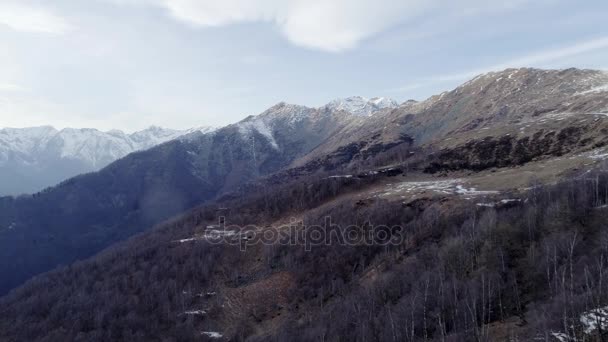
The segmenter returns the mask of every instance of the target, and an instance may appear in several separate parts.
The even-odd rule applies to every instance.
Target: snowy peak
[[[26,154],[30,153],[47,143],[52,137],[58,133],[56,129],[50,126],[44,126],[40,127],[33,127],[20,129],[18,128],[6,128],[0,129],[0,157],[9,150],[15,153]]]
[[[345,111],[360,116],[370,116],[380,110],[388,108],[396,108],[400,105],[395,100],[384,97],[375,97],[370,99],[359,96],[355,96],[351,97],[337,99],[332,101],[323,107],[333,110]]]
[[[81,129],[69,128],[58,130],[50,126],[24,128],[0,128],[0,196],[35,192],[69,178],[84,173],[96,171],[117,160],[133,152],[148,149],[171,140],[190,140],[215,129],[208,127],[198,127],[186,130],[172,130],[153,126],[144,130],[129,134],[119,130],[102,131],[88,128]]]
[[[85,128],[81,129],[69,128],[58,130],[50,126],[21,128],[8,128],[0,129],[0,164],[25,161],[36,164],[43,160],[54,160],[68,159],[82,162],[93,170],[104,166],[115,160],[135,151],[147,149],[162,143],[196,133],[208,133],[214,129],[207,127],[200,127],[187,130],[175,130],[153,127],[131,134],[127,134],[119,130],[113,130],[105,132],[95,129]]]

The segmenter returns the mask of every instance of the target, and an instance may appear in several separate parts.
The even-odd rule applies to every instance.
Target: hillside
[[[559,335],[600,341],[596,322],[578,319],[607,305],[602,275],[606,268],[603,223],[606,219],[608,173],[602,168],[581,177],[564,178],[553,186],[534,185],[524,190],[503,182],[509,177],[493,172],[454,179],[426,175],[417,170],[404,171],[400,166],[398,173],[381,170],[346,177],[314,178],[273,187],[262,186],[252,195],[226,200],[190,211],[148,233],[111,248],[92,259],[39,276],[0,301],[0,336],[5,341],[33,340],[38,341],[69,340],[105,341],[194,340],[304,341],[315,340],[428,340],[481,341],[531,340],[537,338],[558,341]],[[491,176],[504,187],[500,189],[475,184],[475,177]],[[329,244],[312,234],[315,226],[326,227],[322,232],[334,234]],[[220,216],[226,218],[226,230],[218,226]]]
[[[98,172],[78,176],[34,195],[0,198],[0,295],[36,274],[47,271],[57,266],[90,256],[113,243],[149,228],[168,218],[231,190],[244,183],[279,170],[306,153],[351,122],[365,119],[344,111],[323,110],[281,103],[256,116],[249,117],[240,122],[209,133],[190,136],[186,139],[175,140],[142,152],[133,153],[115,162]]]
[[[193,139],[175,141],[122,159],[98,173],[82,176],[30,197],[1,199],[0,221],[0,274],[6,291],[35,274],[92,255],[111,244],[158,225],[87,260],[38,276],[0,299],[0,339],[9,341],[104,340],[240,340],[257,341],[296,340],[495,341],[540,339],[548,341],[604,340],[606,327],[605,234],[608,176],[606,171],[608,120],[607,76],[602,71],[511,69],[477,77],[455,89],[423,101],[384,106],[370,115],[345,111],[340,105],[315,108],[280,103],[261,114]],[[320,233],[339,238],[328,243],[314,234]],[[58,248],[67,252],[59,258],[49,258]],[[179,212],[181,216],[160,223]]]

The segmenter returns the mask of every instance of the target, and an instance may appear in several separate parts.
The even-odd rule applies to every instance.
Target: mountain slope
[[[284,168],[339,131],[350,122],[364,119],[343,111],[329,111],[281,103],[260,114],[209,133],[172,141],[142,152],[137,152],[115,162],[98,172],[75,177],[56,186],[30,196],[0,198],[0,293],[4,293],[34,275],[91,255],[113,243],[151,227],[155,224],[228,191],[237,189],[239,185]]]
[[[268,189],[275,182],[289,181],[295,175],[307,178],[320,171],[330,172],[336,177],[350,179],[355,172],[364,178],[377,173],[395,176],[406,170],[430,173],[445,172],[480,172],[493,167],[505,168],[527,164],[540,168],[543,172],[507,172],[509,182],[525,187],[530,174],[546,175],[545,180],[555,179],[570,171],[601,160],[608,152],[604,151],[608,121],[606,115],[608,100],[602,87],[606,79],[605,73],[585,70],[546,71],[530,69],[504,71],[479,77],[454,90],[420,102],[409,101],[396,108],[379,109],[370,115],[359,115],[327,106],[312,108],[281,103],[261,114],[201,136],[170,142],[147,151],[130,155],[97,173],[75,178],[43,193],[16,199],[5,198],[0,201],[0,292],[9,290],[33,275],[93,254],[112,243],[125,238],[184,210],[232,191],[231,198],[244,199],[261,189],[240,186],[261,178]],[[427,189],[428,183],[397,185],[388,184],[377,196],[411,196],[410,189]],[[441,191],[476,193],[453,179],[440,186]],[[496,188],[497,180],[490,174],[475,181]],[[520,144],[534,145],[537,149],[527,154],[518,153]],[[559,162],[559,167],[545,171],[543,160]],[[307,192],[299,199],[316,198],[317,194]],[[270,205],[259,210],[272,210]],[[371,166],[387,166],[377,170]],[[565,161],[554,157],[565,156]],[[510,158],[521,155],[526,158]]]
[[[194,134],[209,132],[213,129],[205,127],[181,131],[151,127],[145,130],[129,134],[116,130],[104,132],[94,129],[79,129],[67,128],[59,131],[50,126],[18,129],[10,128],[0,129],[0,195],[31,193],[42,189],[79,174],[96,171],[116,160],[136,151],[147,149],[167,141]]]
[[[452,149],[487,138],[512,137],[514,149],[521,137],[521,144],[529,144],[536,133],[551,140],[553,135],[564,136],[576,135],[565,142],[567,151],[587,151],[603,146],[604,135],[601,131],[608,121],[608,88],[608,73],[601,71],[572,69],[558,70],[523,69],[506,69],[508,70],[481,75],[448,92],[433,96],[421,102],[409,101],[396,108],[379,111],[373,116],[374,120],[361,121],[351,125],[293,165],[299,167],[319,158],[336,153],[341,149],[354,148],[353,159],[357,160],[364,155],[366,150],[411,140],[415,145],[435,149]],[[596,131],[592,138],[580,134],[591,128]]]
[[[103,340],[303,340],[484,340],[602,340],[602,316],[593,328],[586,317],[602,315],[606,307],[605,254],[608,176],[602,164],[608,157],[608,102],[605,73],[586,70],[549,71],[522,69],[482,75],[456,89],[420,102],[409,101],[396,108],[382,108],[367,116],[325,106],[317,109],[281,103],[260,114],[202,136],[172,142],[123,158],[97,173],[81,176],[32,197],[0,199],[0,249],[0,285],[7,291],[32,275],[84,257],[197,204],[216,199],[89,259],[37,277],[0,300],[0,338],[8,341]],[[291,237],[286,232],[313,239],[306,227],[326,227],[332,233],[347,232],[335,245],[322,240],[266,240],[266,236]],[[382,234],[369,234],[370,225],[380,225]],[[221,229],[221,216],[231,225],[228,232]],[[234,230],[246,226],[246,235]],[[354,239],[371,236],[379,240]]]
[[[271,187],[263,185],[248,195],[198,208],[83,262],[39,276],[0,301],[0,338],[7,341],[104,340],[128,341],[169,340],[291,341],[330,340],[483,341],[536,340],[561,341],[556,336],[574,336],[570,340],[600,341],[599,332],[581,318],[606,305],[606,284],[601,275],[606,271],[605,223],[608,174],[605,170],[563,180],[559,184],[520,190],[503,181],[503,192],[469,188],[463,182],[432,176],[423,177],[417,170],[406,171],[401,164],[396,174],[362,169],[360,174],[322,179],[309,178]],[[318,232],[334,233],[330,244],[317,236]],[[217,226],[220,215],[226,219],[228,232]],[[286,240],[295,232],[301,234],[298,240]],[[483,173],[504,179],[502,173]]]

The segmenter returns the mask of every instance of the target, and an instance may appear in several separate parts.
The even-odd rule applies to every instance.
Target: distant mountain
[[[210,127],[204,127],[187,130],[173,130],[153,127],[130,134],[117,130],[105,132],[94,129],[79,129],[67,128],[59,130],[49,126],[26,128],[8,128],[0,129],[0,195],[31,193],[42,189],[79,174],[95,171],[124,156],[135,151],[144,150],[157,145],[183,136],[212,131]]]

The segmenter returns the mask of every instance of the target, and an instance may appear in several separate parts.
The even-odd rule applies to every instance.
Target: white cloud
[[[175,18],[199,26],[219,26],[242,22],[268,22],[274,24],[289,41],[300,46],[336,52],[354,47],[360,41],[393,25],[406,17],[415,15],[432,6],[430,1],[416,0],[378,0],[374,1],[332,0],[228,0],[220,1],[202,0],[162,0],[164,5]]]
[[[23,87],[19,85],[12,83],[0,83],[0,93],[5,92],[21,92],[26,91],[26,88]]]
[[[195,26],[212,27],[227,25],[243,22],[265,22],[274,25],[292,43],[299,46],[333,52],[337,52],[353,48],[362,41],[396,25],[432,11],[434,18],[439,14],[462,15],[478,15],[483,13],[510,10],[524,5],[530,0],[510,0],[507,5],[491,3],[481,0],[464,0],[454,3],[437,0],[221,0],[107,0],[118,4],[139,5],[144,4],[161,6],[167,9],[173,17]]]
[[[10,2],[3,1],[0,5],[0,24],[17,31],[40,33],[59,34],[64,33],[70,29],[70,26],[65,19],[43,8],[31,6],[18,2]]]

